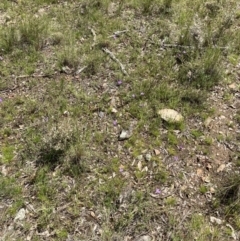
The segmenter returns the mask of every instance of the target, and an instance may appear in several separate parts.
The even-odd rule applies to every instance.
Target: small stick
[[[93,36],[93,45],[92,43],[91,47],[95,46],[96,42],[96,33],[93,28],[90,28],[90,30]]]
[[[33,75],[25,75],[15,76],[15,79],[29,78],[30,77],[36,78],[41,77],[46,78],[51,77],[51,75],[45,74],[40,75],[36,75],[32,74]]]
[[[102,48],[102,49],[105,53],[109,54],[112,59],[119,64],[122,71],[124,75],[128,75],[128,74],[125,69],[125,68],[122,63],[118,60],[112,52],[106,48]]]
[[[171,47],[169,48],[174,47],[187,48],[195,49],[193,48],[196,48],[192,46],[188,46],[173,44],[163,44],[160,46],[165,47]]]
[[[171,48],[176,47],[189,49],[193,49],[197,48],[193,46],[189,46],[174,44],[161,44],[162,47],[167,47]],[[222,49],[229,49],[229,47],[225,47],[213,46],[213,48]],[[198,48],[202,49],[205,47],[200,47]]]
[[[78,75],[79,74],[87,68],[87,66],[82,67],[81,69],[77,70],[75,74]]]
[[[115,31],[113,35],[109,36],[109,38],[118,36],[123,33],[127,32],[129,30],[123,30],[121,31]]]

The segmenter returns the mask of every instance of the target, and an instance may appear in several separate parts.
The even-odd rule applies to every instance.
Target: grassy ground
[[[175,241],[238,240],[240,235],[239,172],[240,161],[239,136],[240,112],[239,91],[240,61],[240,5],[239,1],[141,0],[101,0],[59,1],[55,0],[17,1],[1,0],[0,5],[0,204],[0,240],[69,240],[167,240]],[[178,124],[164,122],[157,113],[162,108],[174,109],[184,115],[184,121]],[[122,130],[131,130],[131,137],[123,141],[118,140]]]

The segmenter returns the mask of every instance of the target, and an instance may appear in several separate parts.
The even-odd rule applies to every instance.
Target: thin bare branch
[[[95,30],[92,28],[90,28],[90,30],[93,36],[93,44],[90,46],[93,47],[96,45],[96,38],[97,38]]]
[[[123,72],[124,75],[128,75],[128,74],[125,69],[124,65],[120,62],[110,50],[106,48],[102,48],[102,49],[105,53],[109,54],[112,59],[119,64],[120,67],[122,72]]]
[[[193,46],[184,45],[172,44],[167,44],[161,43],[161,47],[166,48],[179,48],[190,49],[194,49],[197,47]],[[229,47],[223,47],[217,46],[213,46],[213,48],[220,49],[229,49]],[[199,47],[199,49],[203,49],[205,47]]]
[[[109,38],[116,37],[117,37],[124,33],[128,32],[128,30],[124,30],[120,31],[115,31],[114,34],[109,36]]]
[[[49,78],[53,76],[54,75],[46,74],[41,74],[37,75],[34,74],[30,75],[22,75],[13,77],[15,78],[16,81],[18,79],[31,78],[29,77],[34,78]]]
[[[77,70],[75,74],[77,75],[84,71],[87,67],[88,66],[85,66],[83,67],[78,70]]]

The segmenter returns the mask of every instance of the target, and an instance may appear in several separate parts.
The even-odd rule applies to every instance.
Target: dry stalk
[[[120,67],[122,72],[123,72],[124,75],[128,75],[128,73],[126,71],[124,66],[116,57],[110,50],[106,48],[102,48],[102,50],[106,53],[110,55],[111,59],[112,59],[117,63],[118,63]]]
[[[92,28],[90,28],[90,30],[93,36],[93,44],[90,46],[93,47],[96,45],[96,38],[97,38],[95,30]]]
[[[117,37],[121,34],[125,33],[129,30],[124,30],[120,31],[115,31],[114,34],[109,36],[109,38],[116,37]]]

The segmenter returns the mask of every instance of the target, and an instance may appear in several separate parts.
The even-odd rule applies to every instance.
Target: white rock
[[[134,241],[150,241],[153,239],[149,236],[147,235],[143,235],[145,236],[142,236],[139,238]]]
[[[63,114],[65,117],[69,116],[69,112],[68,111],[64,111]]]
[[[220,225],[220,223],[221,225],[223,221],[220,219],[216,218],[212,216],[211,215],[210,220],[212,223],[216,223]]]
[[[67,74],[71,74],[72,70],[67,66],[63,66],[62,68],[62,72],[66,73]]]
[[[145,156],[145,160],[147,161],[151,161],[152,156],[150,155],[152,154],[147,153]]]
[[[98,113],[98,115],[101,119],[102,118],[104,117],[105,113],[101,111]]]
[[[204,126],[207,127],[209,126],[212,121],[212,119],[213,118],[209,117],[204,121]]]
[[[179,113],[176,111],[172,109],[161,109],[163,110],[159,110],[158,113],[162,119],[168,122],[173,123],[178,123],[182,121],[183,121],[183,116]]]
[[[130,131],[124,130],[122,130],[119,137],[120,142],[122,140],[126,140],[130,138],[131,136],[131,135]]]
[[[116,108],[112,107],[111,112],[113,113],[117,113],[118,112]]]
[[[143,161],[143,155],[139,155],[138,157],[137,155],[137,160],[141,161],[142,159]]]
[[[21,221],[25,218],[26,210],[23,208],[21,208],[18,212],[15,218],[14,217],[14,221],[20,220]]]

